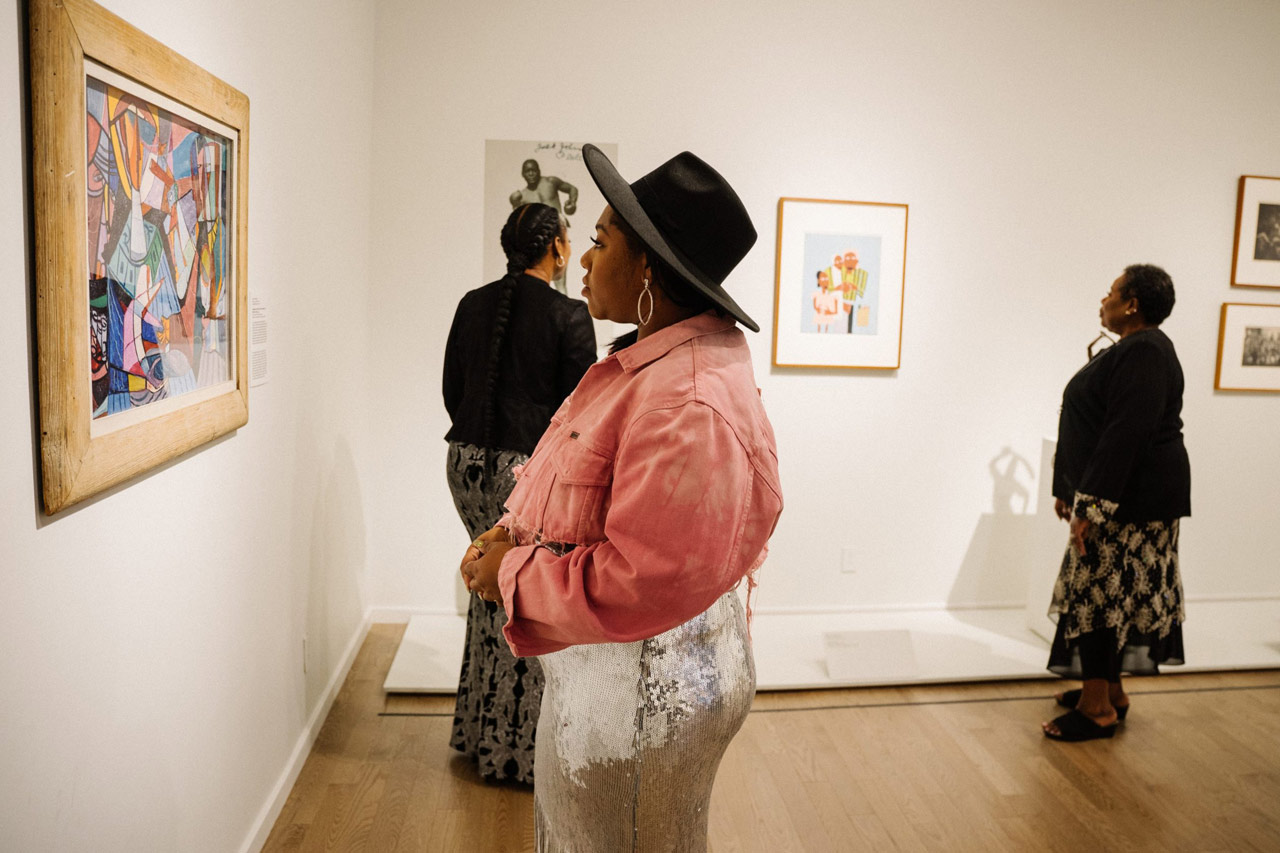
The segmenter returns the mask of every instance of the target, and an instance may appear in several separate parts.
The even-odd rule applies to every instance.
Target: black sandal
[[[1082,693],[1082,689],[1074,689],[1063,692],[1061,698],[1055,698],[1056,703],[1062,707],[1070,709],[1075,709],[1079,702]],[[1114,706],[1117,713],[1118,721],[1124,721],[1130,706],[1127,705],[1122,707]]]
[[[1069,742],[1076,742],[1097,739],[1104,739],[1113,737],[1118,727],[1118,723],[1107,726],[1100,725],[1078,710],[1073,710],[1054,719],[1053,724],[1059,729],[1059,734],[1054,734],[1045,730],[1045,735],[1052,739]]]

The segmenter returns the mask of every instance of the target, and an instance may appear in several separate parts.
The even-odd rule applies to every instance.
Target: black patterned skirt
[[[1058,622],[1047,669],[1064,677],[1081,678],[1079,638],[1096,630],[1114,631],[1121,671],[1137,675],[1157,673],[1160,664],[1179,665],[1185,662],[1181,627],[1185,617],[1178,553],[1179,521],[1175,520],[1127,523],[1109,521],[1091,525],[1086,538],[1086,554],[1080,555],[1068,544],[1055,586],[1049,616]]]
[[[498,604],[482,601],[475,595],[470,597],[465,644],[457,695],[451,746],[474,759],[482,777],[492,780],[511,780],[526,784],[533,783],[535,735],[543,689],[542,670],[536,658],[515,658],[501,633],[507,617]],[[449,442],[446,477],[458,512],[472,539],[491,528],[503,514],[503,504],[516,483],[511,468],[526,461],[527,456],[512,451],[490,450],[489,473],[486,477],[484,449],[469,444]]]

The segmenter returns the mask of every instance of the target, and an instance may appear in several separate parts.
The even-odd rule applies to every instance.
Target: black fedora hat
[[[743,204],[728,182],[708,164],[688,151],[677,155],[629,185],[599,148],[587,143],[582,150],[587,170],[613,210],[633,229],[647,248],[655,252],[689,284],[754,332],[760,328],[723,289],[722,283],[755,243],[758,235]]]

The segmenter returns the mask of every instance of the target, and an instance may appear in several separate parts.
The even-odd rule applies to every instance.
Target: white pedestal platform
[[[752,627],[759,691],[1036,678],[1053,678],[1045,669],[1049,642],[1029,627],[1025,608],[907,611],[805,614],[756,613]],[[1168,669],[1174,672],[1267,668],[1280,668],[1280,600],[1190,602],[1184,632],[1187,666]],[[465,617],[450,614],[413,616],[383,687],[389,692],[453,693],[456,688],[465,633]]]

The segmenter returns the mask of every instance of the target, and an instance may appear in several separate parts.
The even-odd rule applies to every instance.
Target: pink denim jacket
[[[498,581],[509,619],[503,633],[516,656],[542,655],[576,644],[627,642],[656,636],[700,614],[762,562],[782,508],[774,434],[758,394],[746,339],[733,321],[708,312],[663,329],[592,366],[558,411],[522,471],[501,522],[518,544],[503,557]],[[561,556],[559,545],[577,546]]]

